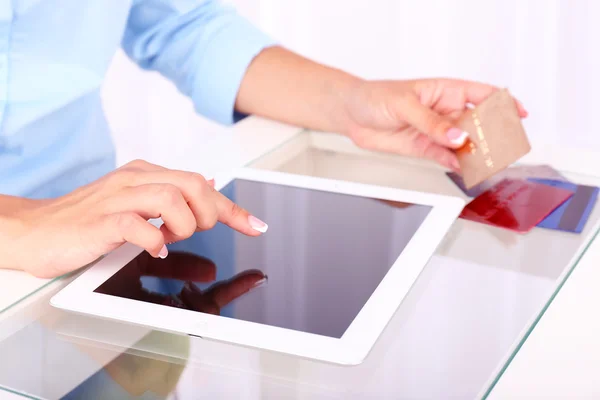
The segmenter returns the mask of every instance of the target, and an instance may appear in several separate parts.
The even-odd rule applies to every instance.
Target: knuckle
[[[207,216],[203,216],[199,224],[198,223],[198,228],[201,230],[207,230],[211,229],[215,227],[217,223],[217,218],[212,216],[213,215],[209,215]]]
[[[201,215],[197,223],[197,227],[201,230],[207,230],[212,229],[216,225],[218,221],[218,217],[217,213],[216,208],[214,209],[208,210]]]
[[[186,239],[191,237],[198,229],[198,228],[195,223],[194,223],[192,227],[189,229],[184,230],[180,236],[181,238]]]
[[[244,213],[244,209],[241,208],[238,204],[234,203],[233,202],[230,208],[230,216],[235,219],[243,215]]]
[[[188,179],[189,180],[191,189],[196,193],[202,193],[206,190],[207,186],[207,183],[205,178],[200,174],[192,172],[189,172]]]
[[[355,134],[350,137],[353,143],[357,146],[364,149],[368,149],[371,145],[370,141],[367,135],[361,134]]]
[[[150,243],[150,245],[161,248],[164,243],[164,237],[162,233],[159,229],[149,229],[148,232],[148,239]]]
[[[157,188],[158,193],[157,193],[159,200],[163,206],[169,207],[174,205],[178,203],[181,198],[181,194],[177,187],[173,185],[169,184],[160,184]]]
[[[164,237],[161,231],[157,229],[151,229],[144,233],[144,246],[147,250],[155,252],[159,252],[162,247],[164,243]]]
[[[133,160],[124,165],[125,168],[138,169],[142,169],[148,166],[150,164],[146,161],[141,159],[137,159]]]
[[[181,232],[179,232],[179,236],[188,237],[192,236],[195,232],[197,228],[197,221],[193,218],[187,218],[185,222],[185,226],[182,227]]]
[[[114,222],[117,228],[121,232],[125,232],[130,231],[136,222],[136,214],[127,212],[123,213],[113,214]]]

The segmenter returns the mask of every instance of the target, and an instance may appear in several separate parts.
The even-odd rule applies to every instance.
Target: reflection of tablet
[[[51,299],[52,305],[68,310],[155,328],[341,364],[356,365],[364,359],[465,204],[458,198],[257,170],[241,170],[232,177],[217,180],[222,192],[269,224],[269,232],[258,238],[249,238],[220,225],[209,231],[197,233],[189,239],[169,246],[169,255],[166,260],[154,259],[133,245],[127,244],[109,254]]]

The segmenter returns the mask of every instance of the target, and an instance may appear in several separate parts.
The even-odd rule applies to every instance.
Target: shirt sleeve
[[[263,33],[241,16],[231,7],[223,4],[217,0],[136,0],[132,6],[123,38],[122,46],[127,55],[142,68],[157,71],[175,83],[179,90],[192,99],[197,112],[213,120],[223,124],[233,124],[239,117],[234,110],[235,100],[242,80],[249,64],[261,50],[276,44],[269,36]]]

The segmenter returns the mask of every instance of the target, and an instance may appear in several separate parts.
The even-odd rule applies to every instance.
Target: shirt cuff
[[[252,25],[241,16],[236,16],[226,25],[221,27],[220,31],[215,33],[211,40],[204,49],[195,80],[191,96],[197,112],[221,124],[232,124],[245,117],[234,110],[235,103],[240,85],[248,67],[255,57],[264,49],[277,44],[273,39]]]

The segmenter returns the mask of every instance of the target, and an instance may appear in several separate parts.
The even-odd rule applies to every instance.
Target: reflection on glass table
[[[396,319],[405,318],[397,339],[399,357],[395,365],[399,373],[397,378],[403,382],[408,398],[473,397],[485,394],[508,363],[525,336],[578,261],[574,256],[584,251],[595,236],[600,216],[600,207],[596,204],[582,234],[578,234],[538,228],[526,235],[458,219],[401,308]],[[426,162],[370,153],[357,149],[347,141],[333,135],[305,132],[254,163],[253,167],[281,172],[380,185],[457,196],[469,200],[438,166]],[[573,183],[600,186],[600,177],[562,172]],[[437,382],[428,387],[423,382]]]
[[[217,274],[217,267],[214,262],[207,258],[196,254],[178,251],[170,251],[169,257],[165,259],[157,259],[151,256],[147,252],[143,252],[95,290],[95,292],[120,297],[218,315],[222,309],[234,300],[253,289],[257,288],[267,281],[267,276],[258,270],[245,270],[228,279],[215,282]],[[198,284],[203,286],[208,283],[213,283],[208,288],[201,290]]]
[[[319,399],[323,398],[470,399],[484,396],[518,348],[521,342],[577,261],[572,258],[589,244],[600,216],[598,205],[593,211],[583,233],[575,234],[537,228],[525,235],[458,219],[364,363],[352,369],[204,340],[148,331],[138,327],[60,312],[51,309],[41,300],[44,318],[37,318],[0,342],[0,352],[10,365],[0,363],[0,386],[41,397],[56,398],[64,395],[99,371],[123,352],[131,356],[121,358],[127,372],[138,371],[133,356],[185,366],[171,393],[172,398],[198,398],[200,393],[207,398],[276,398]],[[333,143],[323,135],[301,134],[289,143],[254,163],[253,167],[461,196],[460,192],[438,167],[399,158],[366,154],[342,143]],[[293,211],[288,221],[310,221],[316,218],[300,197],[286,208]],[[265,206],[255,211],[268,221],[282,219],[283,208]],[[600,185],[600,178],[565,173],[566,177],[577,183]],[[182,280],[167,292],[180,295],[183,286]],[[403,226],[392,225],[390,235],[402,233]],[[244,298],[258,297],[262,289],[249,292]],[[215,283],[197,284],[200,290],[206,290]],[[212,255],[207,255],[218,267],[220,262]],[[226,276],[217,276],[217,280],[237,275],[238,271]],[[225,306],[220,312],[226,316],[229,311]],[[160,371],[178,370],[161,366]]]

